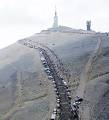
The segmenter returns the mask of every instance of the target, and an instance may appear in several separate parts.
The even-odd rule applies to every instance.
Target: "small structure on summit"
[[[87,31],[91,31],[91,21],[86,21]]]
[[[70,27],[64,26],[59,25],[58,22],[58,17],[56,7],[55,8],[55,13],[53,21],[53,23],[52,27],[47,29],[48,30],[42,30],[41,33],[47,33],[47,34],[51,32],[62,32],[62,33],[66,32],[69,33],[67,32],[72,33],[90,33],[88,32],[92,33],[95,32],[91,30],[91,21],[86,21],[87,31],[82,29],[74,29]]]
[[[58,18],[56,8],[55,6],[55,13],[53,26],[54,30],[56,28],[58,28]]]

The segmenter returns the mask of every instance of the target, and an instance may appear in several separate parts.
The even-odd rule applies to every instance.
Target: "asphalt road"
[[[45,50],[41,48],[39,48],[39,51],[41,51],[43,55],[46,60],[48,66],[49,66],[51,72],[52,70],[52,75],[55,82],[56,88],[57,93],[58,91],[58,96],[60,100],[59,105],[60,103],[60,111],[61,109],[60,116],[60,120],[73,120],[73,118],[71,118],[71,102],[70,95],[69,95],[67,86],[65,85],[63,81],[64,81],[57,73],[55,69],[54,65],[50,59],[50,58]]]
[[[71,97],[68,91],[68,86],[64,83],[65,81],[63,79],[56,70],[54,65],[51,60],[49,55],[47,54],[46,50],[43,49],[43,48],[35,46],[33,43],[28,42],[24,42],[23,44],[28,47],[35,49],[36,49],[38,48],[40,52],[41,52],[47,63],[47,67],[48,65],[51,73],[50,75],[54,78],[50,80],[53,80],[55,83],[55,87],[56,93],[60,101],[59,100],[59,104],[58,109],[60,109],[60,119],[58,120],[75,120],[72,114],[74,114],[70,111],[72,111],[71,102]],[[45,68],[46,65],[43,64]]]

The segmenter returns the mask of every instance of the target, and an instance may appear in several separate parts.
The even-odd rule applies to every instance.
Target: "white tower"
[[[58,26],[58,18],[56,8],[55,6],[55,14],[54,19],[53,28],[57,28]]]

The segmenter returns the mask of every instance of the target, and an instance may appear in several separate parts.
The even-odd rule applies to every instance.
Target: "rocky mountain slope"
[[[108,101],[109,81],[108,83],[109,69],[109,38],[106,34],[100,33],[80,31],[75,30],[71,32],[67,31],[61,31],[57,32],[51,31],[46,31],[39,33],[33,35],[33,36],[20,40],[16,43],[0,51],[0,120],[31,120],[29,119],[36,120],[45,120],[49,119],[54,107],[55,107],[56,101],[55,95],[51,81],[47,77],[46,73],[44,72],[43,67],[41,63],[38,49],[33,49],[28,47],[23,44],[26,43],[36,45],[40,45],[48,51],[49,55],[51,50],[54,55],[50,55],[52,59],[57,66],[57,68],[62,76],[64,77],[69,86],[71,90],[72,101],[75,96],[78,95],[84,98],[84,100],[80,108],[80,116],[82,120],[109,120],[108,111],[109,106]],[[60,62],[63,69],[59,69],[58,62]]]
[[[54,92],[50,84],[51,84],[43,70],[42,64],[41,64],[39,55],[38,50],[36,50],[30,49],[20,44],[16,43],[0,51],[0,76],[0,119],[7,120],[7,119],[14,120],[31,120],[29,119],[36,120],[40,120],[44,119],[44,120],[50,117],[51,113],[50,113],[52,106],[54,106],[55,101]]]

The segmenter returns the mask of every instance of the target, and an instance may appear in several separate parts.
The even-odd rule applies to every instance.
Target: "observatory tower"
[[[54,19],[53,28],[57,28],[58,26],[58,18],[56,8],[55,6],[55,14]]]

